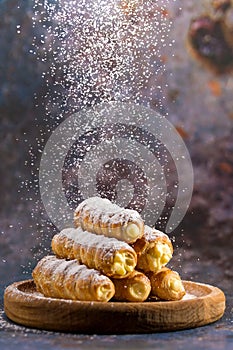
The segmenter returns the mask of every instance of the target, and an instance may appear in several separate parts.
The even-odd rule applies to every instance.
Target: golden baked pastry
[[[137,269],[141,270],[145,272],[153,271],[154,272],[158,271],[169,262],[172,257],[173,251],[173,247],[171,242],[168,236],[164,233],[158,230],[152,228],[146,225],[145,225],[143,237],[137,240],[132,246],[137,254]]]
[[[130,274],[135,268],[137,261],[137,255],[133,248],[126,243],[113,238],[109,238],[104,236],[98,235],[85,231],[80,228],[75,229],[73,228],[63,229],[59,234],[55,235],[52,240],[52,250],[59,258],[75,259],[89,267],[98,270],[107,276],[115,278],[123,278]]]
[[[138,238],[142,237],[144,228],[144,223],[140,215],[137,211],[129,209],[122,208],[117,205],[112,203],[107,199],[103,199],[99,197],[92,197],[83,201],[76,209],[74,215],[74,223],[75,227],[80,227],[84,230],[109,237],[113,237],[120,240],[130,243],[135,242]]]
[[[174,301],[182,299],[182,298],[186,293],[181,279],[178,273],[169,269],[165,267],[156,273],[151,272],[147,274],[148,278],[150,279],[151,285],[151,295],[153,295],[161,299]]]
[[[150,293],[151,289],[151,286],[149,278],[142,273],[137,271],[133,271],[128,277],[121,279],[112,279],[113,282],[115,287],[115,293],[114,297],[116,300],[123,301],[137,302],[141,302],[145,301],[148,297]]]
[[[37,266],[34,269],[32,275],[38,291],[47,297],[87,301],[98,301],[107,302],[113,297],[115,290],[113,282],[107,277],[103,275],[98,271],[88,268],[84,265],[80,265],[77,260],[68,261],[64,259],[59,259],[52,255],[50,256],[46,256],[38,262]]]

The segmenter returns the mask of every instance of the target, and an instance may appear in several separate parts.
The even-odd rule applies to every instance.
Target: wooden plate
[[[183,281],[187,294],[183,300],[174,302],[170,301],[150,301],[141,303],[123,302],[110,302],[106,303],[98,302],[83,302],[60,299],[48,298],[37,292],[33,280],[28,280],[15,283],[6,288],[4,296],[4,306],[5,312],[9,319],[19,324],[30,327],[47,330],[91,334],[104,334],[149,333],[184,329],[197,327],[211,323],[219,319],[223,315],[225,308],[225,297],[223,292],[219,289],[209,285],[187,281]]]

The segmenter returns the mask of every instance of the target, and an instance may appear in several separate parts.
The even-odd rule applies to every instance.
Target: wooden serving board
[[[4,296],[4,306],[5,312],[8,318],[17,323],[26,326],[46,330],[92,334],[115,334],[150,333],[164,331],[178,330],[202,326],[213,322],[219,319],[223,315],[225,308],[225,297],[223,292],[214,286],[187,281],[183,281],[187,294],[182,301],[147,301],[142,303],[122,302],[111,302],[106,303],[98,302],[85,302],[60,299],[48,298],[37,292],[33,280],[28,280],[15,283],[6,288]]]

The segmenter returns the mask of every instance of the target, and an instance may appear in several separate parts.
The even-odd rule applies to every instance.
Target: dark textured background
[[[53,335],[46,332],[35,332],[13,325],[0,315],[0,347],[27,349],[34,347],[40,349],[54,348],[59,349],[68,348],[85,349],[110,347],[115,348],[153,348],[158,345],[161,349],[175,348],[180,349],[191,344],[193,348],[230,349],[233,344],[232,310],[233,264],[233,143],[232,137],[233,127],[233,76],[229,70],[219,74],[189,53],[187,42],[188,29],[192,20],[212,11],[211,1],[195,2],[190,0],[183,2],[178,0],[168,5],[168,13],[174,21],[171,35],[176,41],[173,47],[173,57],[165,47],[163,55],[166,65],[166,71],[157,78],[151,77],[150,84],[154,87],[158,78],[163,90],[163,108],[168,114],[168,118],[177,128],[187,145],[193,162],[195,180],[193,198],[187,215],[174,234],[176,238],[173,267],[180,271],[183,278],[218,285],[227,295],[227,311],[222,320],[215,324],[197,330],[149,336],[99,337]],[[14,281],[30,277],[31,270],[37,259],[47,251],[54,229],[42,211],[39,195],[34,180],[37,179],[40,151],[50,134],[47,124],[55,125],[52,119],[56,113],[55,109],[45,124],[45,111],[42,103],[47,87],[41,76],[47,66],[30,53],[33,36],[42,30],[39,25],[32,27],[32,1],[2,0],[0,4],[0,99],[0,191],[1,195],[0,214],[0,275],[1,299],[5,286]],[[151,103],[152,109],[157,104],[156,97]],[[34,97],[35,92],[38,98],[36,108]],[[17,33],[17,24],[21,25],[20,33]]]

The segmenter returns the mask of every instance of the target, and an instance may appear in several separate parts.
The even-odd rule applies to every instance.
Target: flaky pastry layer
[[[40,260],[34,269],[32,275],[38,291],[47,297],[87,301],[98,301],[107,302],[112,298],[115,292],[115,287],[111,280],[107,277],[103,275],[98,271],[88,268],[84,265],[80,265],[77,260],[72,260],[68,261],[64,259],[59,259],[51,255],[52,256],[47,256]]]
[[[133,271],[128,277],[121,279],[112,279],[113,282],[115,287],[115,293],[114,297],[116,300],[123,301],[137,302],[141,302],[145,301],[148,297],[150,293],[151,289],[151,286],[149,278],[142,273],[137,271]]]
[[[183,297],[186,293],[181,279],[178,273],[169,269],[165,267],[158,272],[156,273],[151,272],[147,274],[148,278],[150,279],[151,285],[151,295],[155,296],[161,299],[169,301],[169,300],[173,301],[182,299]]]
[[[140,215],[137,211],[129,209],[122,208],[117,205],[112,203],[107,199],[103,199],[99,197],[92,197],[83,201],[76,209],[74,215],[74,223],[75,227],[80,227],[84,230],[97,234],[115,238],[126,242],[131,243],[135,242],[138,238],[142,237],[144,228],[144,223]]]
[[[94,234],[83,230],[80,228],[75,229],[69,228],[62,231],[54,236],[52,240],[52,250],[59,258],[75,259],[89,267],[98,270],[107,276],[115,278],[123,278],[130,274],[135,268],[137,261],[137,255],[132,247],[123,241],[119,241],[116,239]]]

